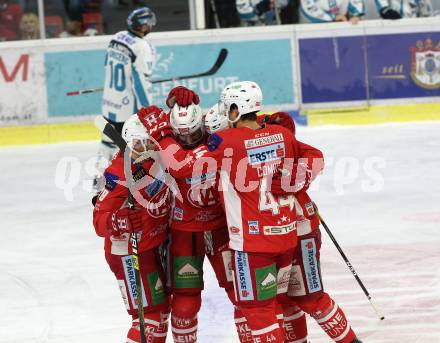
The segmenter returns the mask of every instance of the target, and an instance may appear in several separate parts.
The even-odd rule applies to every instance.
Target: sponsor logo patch
[[[184,210],[180,208],[176,207],[175,206],[173,213],[173,219],[177,221],[182,221],[183,219]]]
[[[148,273],[147,278],[148,282],[152,300],[153,305],[156,305],[163,304],[165,300],[165,292],[162,281],[161,281],[160,277],[159,272]]]
[[[276,144],[255,148],[247,150],[247,154],[250,165],[254,165],[271,162],[279,160],[285,156],[285,147],[283,142]]]
[[[284,138],[282,134],[277,134],[273,135],[269,135],[271,136],[257,138],[244,141],[245,147],[246,149],[250,149],[263,146],[270,145],[275,143],[284,142]]]
[[[296,229],[295,223],[291,223],[286,225],[280,226],[264,226],[263,229],[264,235],[281,235],[286,234]]]
[[[127,310],[128,312],[130,309],[130,307],[128,299],[127,292],[124,280],[118,280],[118,283],[119,287],[124,303]]]
[[[173,260],[174,280],[174,288],[198,288],[202,287],[202,261],[201,257],[197,256],[175,256]]]
[[[313,293],[322,290],[321,282],[319,274],[319,268],[317,259],[316,254],[316,247],[314,239],[307,239],[301,241],[301,247],[304,269],[305,274],[309,293]]]
[[[288,289],[289,282],[291,271],[291,265],[288,265],[278,270],[277,281],[277,294],[286,293]]]
[[[238,294],[241,301],[245,301],[254,300],[254,295],[250,273],[250,269],[248,261],[248,255],[246,252],[236,251],[235,254],[235,265],[236,273],[238,284]]]
[[[149,184],[145,189],[145,191],[149,197],[151,197],[157,194],[162,188],[164,184],[164,173],[162,172],[156,176]]]
[[[276,265],[272,263],[272,265],[265,267],[255,269],[255,277],[257,288],[257,297],[259,301],[270,299],[276,296],[277,292],[277,278]]]
[[[216,172],[207,172],[209,173],[205,173],[199,176],[189,177],[185,178],[186,184],[194,185],[195,184],[205,183],[206,181],[215,180],[216,178]]]
[[[141,167],[139,167],[133,174],[133,180],[136,182],[140,180],[145,176],[147,175],[146,171]]]
[[[289,282],[288,291],[288,295],[291,296],[302,296],[306,295],[306,293],[303,276],[302,277],[301,267],[298,265],[292,265],[292,267]]]
[[[258,221],[248,221],[249,234],[256,235],[260,234],[259,223]]]
[[[309,216],[311,216],[315,214],[315,210],[312,202],[308,202],[310,203],[306,203],[305,206],[307,212]]]
[[[122,257],[122,261],[126,280],[131,301],[135,310],[138,308],[137,299],[137,292],[134,265],[135,262],[131,255]],[[143,303],[143,307],[147,307],[148,305],[145,295],[143,285],[141,279],[141,286]]]
[[[226,278],[228,282],[232,282],[233,280],[233,275],[232,260],[232,256],[231,251],[227,250],[226,251],[222,251],[222,255],[223,263],[225,271]]]
[[[235,235],[239,234],[240,230],[238,227],[232,226],[230,228],[229,226],[229,230],[231,234],[235,234]]]

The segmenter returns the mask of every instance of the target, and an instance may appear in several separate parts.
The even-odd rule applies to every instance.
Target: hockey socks
[[[312,313],[311,315],[332,340],[339,343],[350,343],[357,338],[350,325],[347,320],[345,314],[333,300],[331,300],[331,304],[326,310]]]
[[[155,333],[160,323],[157,321],[147,318],[145,318],[145,333],[146,341],[149,342],[155,342]],[[139,319],[134,319],[132,323],[132,327],[129,330],[127,336],[127,343],[139,343],[141,342],[139,326]]]
[[[246,319],[242,313],[239,308],[235,307],[234,312],[234,319],[240,343],[253,343],[252,334],[252,333],[247,323]]]
[[[181,342],[190,343],[197,342],[197,324],[198,326],[197,316],[192,318],[182,318],[171,315],[172,333],[174,342]]]
[[[170,313],[168,312],[164,312],[166,313],[161,313],[161,322],[154,335],[155,338],[154,342],[157,343],[165,343],[167,335],[169,323],[169,317]]]
[[[297,306],[290,306],[284,309],[284,343],[307,343],[307,337],[308,333],[305,313]]]
[[[265,306],[257,307],[238,307],[243,314],[243,317],[246,318],[246,322],[248,327],[251,331],[252,338],[254,343],[283,343],[283,333],[278,323],[276,307],[276,303],[274,302]]]

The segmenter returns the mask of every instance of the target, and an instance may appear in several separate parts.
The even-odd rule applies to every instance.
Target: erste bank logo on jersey
[[[285,155],[285,150],[284,139],[282,134],[276,134],[268,136],[256,138],[244,141],[245,147],[247,151],[247,155],[248,159],[250,165],[256,165],[276,161],[284,157]]]

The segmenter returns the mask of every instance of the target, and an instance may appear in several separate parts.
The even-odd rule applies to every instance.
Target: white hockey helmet
[[[219,109],[219,105],[218,103],[216,104],[210,108],[206,115],[205,114],[204,121],[205,129],[208,134],[212,134],[216,132],[224,129],[229,127],[228,117],[225,112],[221,113],[220,113]]]
[[[141,156],[147,157],[148,149],[150,138],[146,128],[141,122],[137,114],[132,114],[125,122],[122,128],[122,138],[126,141],[129,148],[137,153]]]
[[[221,112],[225,112],[229,119],[230,110],[232,105],[237,106],[238,116],[233,120],[229,121],[233,123],[237,122],[241,116],[248,113],[257,112],[261,110],[262,100],[262,92],[258,84],[252,81],[238,81],[240,82],[235,82],[225,87],[220,96],[219,108]]]
[[[183,145],[187,146],[191,146],[195,145],[201,141],[204,135],[203,115],[200,106],[197,104],[192,104],[186,107],[181,107],[175,104],[172,109],[170,113],[170,123],[175,136],[179,142]]]
[[[239,15],[242,20],[251,22],[255,22],[259,19],[257,13],[256,15],[255,7],[257,3],[261,0],[236,0],[236,8]]]

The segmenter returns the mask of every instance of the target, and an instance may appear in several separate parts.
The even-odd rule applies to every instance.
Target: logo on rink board
[[[248,254],[240,251],[235,251],[235,267],[237,274],[238,288],[238,292],[240,300],[244,301],[249,300],[254,300],[254,296],[253,292],[252,281],[250,274],[250,269],[248,261]]]
[[[201,257],[195,256],[175,256],[173,261],[174,275],[174,288],[200,288],[202,285],[202,261]]]
[[[314,239],[307,239],[301,241],[301,247],[304,269],[309,293],[313,293],[322,290],[321,282],[319,275],[319,269],[318,262],[316,256],[316,247]]]
[[[439,41],[435,47],[432,40],[428,38],[425,42],[421,40],[416,43],[416,47],[411,49],[411,77],[417,85],[425,89],[440,89],[440,43]]]
[[[128,286],[131,302],[133,304],[133,308],[136,309],[138,308],[137,303],[137,294],[135,274],[132,256],[123,256],[122,259],[123,266],[124,268],[125,278]],[[147,307],[148,305],[145,295],[143,284],[141,279],[141,284],[143,304],[144,307]]]
[[[260,268],[255,268],[255,277],[257,288],[257,300],[263,300],[270,299],[276,296],[277,292],[277,279],[276,264],[271,265],[266,267]]]

